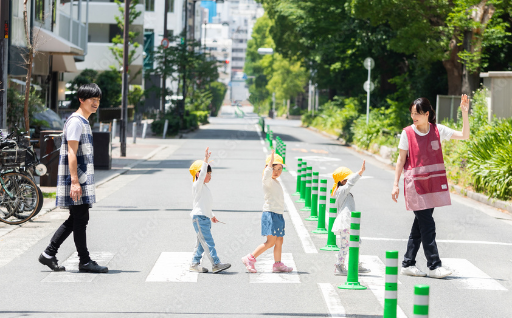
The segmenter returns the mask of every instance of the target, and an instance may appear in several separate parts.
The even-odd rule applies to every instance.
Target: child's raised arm
[[[358,173],[361,177],[363,173],[364,173],[365,169],[365,160],[363,160],[363,163],[361,168],[359,172]]]

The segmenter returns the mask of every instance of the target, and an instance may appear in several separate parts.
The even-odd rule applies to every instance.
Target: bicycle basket
[[[14,166],[20,166],[20,165],[25,163],[26,153],[26,149],[5,149],[0,152],[1,159],[0,160],[1,165],[5,167]]]

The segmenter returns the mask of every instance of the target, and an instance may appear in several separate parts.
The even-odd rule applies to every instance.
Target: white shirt
[[[264,200],[263,211],[273,212],[279,214],[283,214],[284,210],[284,193],[281,185],[278,180],[272,178],[273,167],[268,165],[264,170],[262,181],[264,194]]]
[[[80,137],[82,133],[82,129],[83,129],[82,123],[79,118],[75,117],[71,117],[68,121],[65,128],[66,139],[68,140],[75,141],[80,141]],[[88,123],[88,120],[83,116],[79,114],[78,114],[81,118],[85,119]]]
[[[452,129],[441,124],[437,124],[438,131],[440,136],[441,142],[445,140],[449,140],[452,136],[455,131],[455,130]],[[407,150],[409,149],[407,133],[404,129],[401,134],[400,140],[398,148],[403,150]],[[429,131],[426,133],[421,133],[421,132],[417,130],[415,124],[411,125],[415,133],[419,135],[420,136],[424,136],[428,134],[430,130],[430,124],[429,127]]]
[[[347,177],[347,183],[337,189],[335,194],[336,200],[335,206],[336,206],[338,215],[335,220],[332,228],[332,232],[339,235],[341,231],[345,229],[349,229],[350,227],[351,212],[356,211],[355,202],[353,196],[350,192],[351,189],[361,177],[358,173],[354,173]]]
[[[190,214],[191,218],[195,215],[202,215],[211,218],[215,216],[212,210],[213,204],[213,198],[210,190],[204,182],[207,172],[208,164],[205,162],[203,162],[198,178],[193,184],[192,190],[193,194],[193,208]]]

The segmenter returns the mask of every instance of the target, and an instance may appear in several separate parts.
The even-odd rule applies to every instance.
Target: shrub
[[[210,88],[212,98],[211,102],[213,107],[212,112],[212,116],[217,116],[220,109],[222,105],[227,89],[226,85],[220,82],[212,82]]]
[[[206,124],[210,122],[208,121],[209,113],[208,111],[194,111],[196,112],[191,112],[191,114],[194,113],[197,117],[197,121],[202,124]]]

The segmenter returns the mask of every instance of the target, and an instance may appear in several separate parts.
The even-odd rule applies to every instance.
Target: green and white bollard
[[[327,179],[321,179],[320,182],[320,188],[319,201],[318,218],[317,229],[313,231],[312,232],[312,233],[319,234],[328,234],[327,229],[325,229],[325,218],[326,208],[327,186]]]
[[[302,164],[302,173],[301,184],[300,199],[294,202],[300,203],[304,203],[305,202],[306,192],[306,178],[307,162],[303,161]]]
[[[270,131],[269,140],[269,147],[270,149],[274,149],[273,144],[273,131]]]
[[[428,318],[429,312],[429,285],[415,285],[414,292],[413,318]]]
[[[309,217],[304,220],[311,221],[317,221],[318,219],[318,214],[317,216],[318,210],[318,184],[319,172],[313,172],[312,180],[311,195],[311,210],[310,217]]]
[[[364,290],[368,288],[362,285],[358,281],[359,254],[360,236],[360,226],[361,212],[351,212],[350,238],[349,241],[349,259],[347,280],[345,284],[337,287],[340,289]]]
[[[383,318],[397,318],[397,296],[398,274],[398,251],[386,251],[386,259],[385,282],[385,288],[384,311]]]
[[[311,196],[312,176],[312,167],[307,167],[306,174],[306,184],[305,203],[305,207],[300,210],[302,211],[310,211],[311,209]]]
[[[302,172],[301,167],[302,169],[302,158],[298,158],[298,166],[297,175],[296,188],[296,192],[291,196],[300,196],[301,184]]]
[[[284,167],[283,165],[283,171],[288,171],[286,167],[286,145],[283,141],[282,146],[282,155]]]
[[[339,251],[340,249],[336,244],[336,235],[332,232],[332,228],[335,220],[337,216],[337,209],[335,205],[336,201],[336,199],[334,198],[330,198],[329,216],[328,235],[327,245],[322,248],[320,248],[320,250],[329,251]]]

